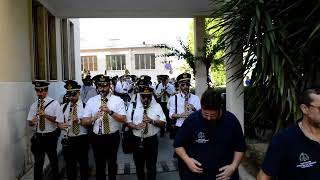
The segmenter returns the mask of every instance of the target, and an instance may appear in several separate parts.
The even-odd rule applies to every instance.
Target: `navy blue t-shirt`
[[[298,125],[299,124],[294,124],[289,127],[278,134],[274,136],[268,148],[264,161],[262,165],[262,170],[268,175],[274,177],[278,177],[279,180],[320,180],[320,144],[306,137]]]
[[[215,176],[220,173],[219,168],[232,163],[235,151],[240,152],[244,152],[246,149],[246,145],[241,126],[237,118],[231,113],[227,111],[223,111],[221,118],[214,123],[210,122],[202,117],[201,109],[193,113],[186,119],[176,136],[174,143],[174,147],[184,147],[188,155],[201,163],[203,170],[203,174],[196,174],[186,169],[183,179],[215,179]],[[239,179],[237,170],[232,177],[233,180]]]

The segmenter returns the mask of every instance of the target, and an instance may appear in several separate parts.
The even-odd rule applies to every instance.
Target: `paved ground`
[[[157,179],[161,180],[162,179],[171,180],[175,179],[179,179],[177,169],[177,163],[173,156],[173,145],[172,147],[173,140],[169,139],[167,133],[166,136],[161,138],[159,136],[159,149],[158,153],[157,172]],[[118,153],[118,180],[129,180],[136,179],[136,170],[132,156],[132,154],[124,154],[120,145]],[[95,174],[94,159],[91,151],[89,154],[90,173],[91,175],[90,180],[95,179]],[[21,178],[23,180],[33,180],[33,168]],[[59,168],[64,167],[64,162],[62,157],[60,157]],[[66,175],[63,175],[65,180],[66,180]]]
[[[159,150],[158,154],[157,173],[157,179],[160,180],[174,180],[179,179],[177,169],[177,165],[176,161],[173,157],[173,149],[172,145],[173,141],[169,139],[167,135],[165,137],[161,138],[159,136]],[[132,154],[124,154],[120,144],[120,147],[118,153],[118,180],[130,180],[137,179],[136,176],[136,170],[132,156]],[[90,154],[90,165],[92,169],[91,173],[91,177],[90,180],[94,180],[95,178],[94,173],[95,175],[94,164],[92,154]],[[64,180],[68,179],[65,176]]]
[[[157,180],[176,180],[180,179],[178,175],[177,167],[177,163],[173,156],[173,149],[172,145],[173,141],[169,139],[167,135],[163,138],[159,138],[159,150],[158,154],[157,173]],[[121,144],[118,153],[118,173],[117,180],[136,180],[136,171],[132,156],[132,154],[122,154]],[[90,159],[91,172],[91,176],[88,180],[95,180],[95,174],[94,163],[92,153]],[[243,180],[253,180],[254,178],[247,174],[245,170],[241,167],[239,168],[241,176]],[[33,178],[32,174],[34,173],[32,168],[21,180],[32,180]],[[64,162],[61,159],[60,164],[61,168]],[[63,180],[67,180],[65,174]]]

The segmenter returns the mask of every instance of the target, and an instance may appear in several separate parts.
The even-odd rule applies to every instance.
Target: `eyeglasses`
[[[110,88],[110,84],[106,84],[102,85],[98,85],[98,87],[96,88],[101,89],[106,89]]]
[[[68,95],[70,98],[70,96],[74,97],[78,94],[77,93],[75,90],[74,92],[70,92]]]
[[[35,89],[36,92],[41,92],[45,90],[46,89]]]
[[[140,97],[143,99],[147,99],[145,98],[150,99],[152,98],[152,95],[150,94],[140,94]]]
[[[185,86],[190,86],[190,83],[180,83],[180,86],[184,87]]]

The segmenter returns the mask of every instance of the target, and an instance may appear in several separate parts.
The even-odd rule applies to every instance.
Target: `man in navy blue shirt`
[[[315,88],[305,89],[299,98],[299,105],[304,117],[296,124],[291,125],[286,129],[274,136],[269,146],[261,169],[257,178],[259,180],[269,180],[273,177],[278,177],[279,180],[320,180],[320,89]]]
[[[183,170],[182,180],[210,180],[214,179],[219,180],[226,180],[230,179],[235,180],[239,180],[238,170],[237,170],[246,148],[245,141],[241,126],[237,118],[230,112],[221,110],[221,97],[212,90],[214,89],[207,89],[201,97],[201,110],[192,113],[186,120],[178,132],[174,143],[175,151],[179,157],[183,160],[187,167],[187,168]]]

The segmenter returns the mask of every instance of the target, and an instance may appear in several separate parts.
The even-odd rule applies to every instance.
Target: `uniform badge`
[[[69,83],[67,89],[70,90],[72,89],[72,85],[70,84]]]

